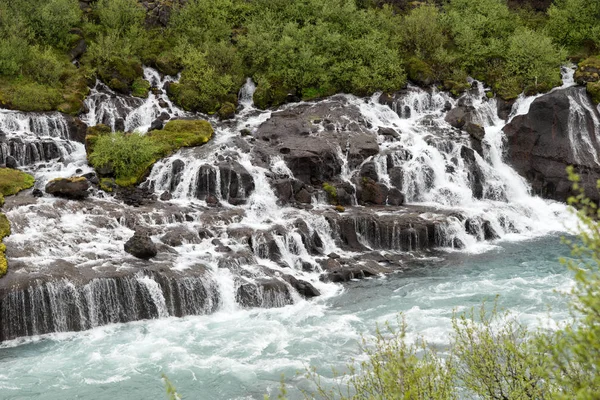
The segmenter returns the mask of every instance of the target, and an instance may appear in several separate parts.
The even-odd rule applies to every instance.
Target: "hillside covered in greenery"
[[[180,82],[169,87],[170,98],[185,109],[213,113],[227,102],[236,103],[238,91],[247,76],[258,84],[254,102],[264,108],[292,100],[317,98],[339,92],[367,95],[377,91],[391,92],[402,88],[409,80],[422,85],[433,84],[457,94],[466,88],[469,75],[486,82],[503,99],[512,99],[523,91],[530,93],[545,91],[560,84],[559,66],[569,58],[578,61],[598,52],[600,45],[600,2],[579,0],[557,0],[548,8],[500,0],[456,0],[429,2],[346,0],[321,1],[317,0],[219,0],[157,1],[143,4],[135,0],[102,0],[87,2],[72,0],[0,0],[0,106],[23,110],[57,110],[73,114],[80,112],[89,87],[97,76],[115,91],[143,97],[148,94],[149,84],[143,80],[142,65],[149,65],[168,75],[182,74]],[[151,18],[153,10],[160,10],[160,18]]]

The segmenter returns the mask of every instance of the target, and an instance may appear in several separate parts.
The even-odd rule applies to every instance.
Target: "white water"
[[[471,150],[472,159],[462,154],[472,146],[468,134],[452,129],[444,120],[446,104],[456,105],[456,100],[443,93],[413,88],[391,108],[378,103],[378,96],[366,99],[343,95],[346,106],[356,108],[374,133],[380,128],[394,128],[400,135],[396,138],[378,135],[379,154],[363,162],[374,162],[381,182],[391,186],[394,180],[389,171],[399,167],[408,203],[432,207],[420,217],[434,220],[450,210],[477,224],[476,233],[468,232],[464,222],[454,216],[447,219],[443,245],[450,262],[429,255],[399,275],[353,283],[348,287],[319,281],[321,266],[305,247],[295,225],[298,218],[306,223],[310,235],[319,234],[323,256],[334,252],[344,257],[359,256],[337,244],[334,230],[321,212],[331,208],[325,201],[315,205],[315,211],[280,205],[270,183],[271,176],[292,178],[293,174],[280,155],[258,165],[240,142],[240,130],[254,131],[272,116],[272,111],[258,111],[251,102],[254,85],[250,79],[239,94],[240,114],[231,124],[212,121],[216,128],[214,139],[202,148],[182,150],[155,165],[146,183],[158,196],[168,190],[174,199],[166,203],[183,209],[181,219],[170,210],[134,209],[96,192],[86,203],[74,204],[43,197],[35,206],[21,206],[8,211],[14,234],[5,241],[8,246],[27,248],[25,253],[14,257],[28,264],[29,271],[44,273],[61,259],[78,269],[128,271],[140,265],[123,251],[123,244],[133,233],[132,224],[153,228],[152,238],[157,244],[167,227],[184,226],[194,231],[207,227],[231,253],[221,253],[210,237],[170,249],[150,265],[181,271],[195,271],[199,265],[207,269],[209,285],[218,293],[218,302],[211,299],[202,312],[218,309],[214,315],[170,319],[169,303],[155,278],[141,274],[134,279],[147,290],[160,320],[96,328],[85,333],[59,334],[7,342],[0,347],[0,356],[8,354],[7,375],[0,371],[0,387],[14,394],[28,393],[30,398],[45,398],[39,384],[22,379],[26,368],[45,385],[55,377],[47,398],[60,398],[76,393],[113,397],[128,393],[141,393],[148,399],[160,390],[160,372],[171,374],[181,391],[193,397],[205,386],[210,398],[260,398],[265,387],[274,388],[283,370],[289,375],[307,365],[331,363],[341,368],[355,351],[361,334],[372,332],[373,323],[393,319],[398,310],[407,313],[412,337],[420,335],[437,344],[447,344],[452,308],[463,310],[498,292],[506,296],[505,306],[516,309],[523,321],[534,325],[547,315],[544,306],[548,301],[559,306],[550,316],[552,322],[566,318],[560,298],[552,289],[567,290],[570,284],[567,274],[551,261],[564,253],[552,239],[531,240],[563,233],[575,225],[564,205],[532,196],[528,184],[502,159],[502,121],[497,117],[495,100],[487,100],[481,83],[465,100],[476,108],[478,121],[485,129],[481,155]],[[86,102],[89,111],[82,119],[91,126],[103,122],[115,129],[120,122],[128,130],[147,131],[151,123],[165,111],[169,118],[189,116],[171,104],[165,94],[151,95],[145,100],[121,98],[98,84]],[[315,286],[322,295],[308,302],[292,292],[293,304],[273,310],[245,309],[235,297],[241,285],[290,274]],[[84,146],[68,141],[76,149],[61,162],[31,168],[42,183],[54,177],[86,172]],[[236,206],[228,203],[219,186],[222,160],[242,166],[232,173],[241,181],[245,172],[252,177],[254,189],[237,194],[246,203]],[[66,139],[60,129],[28,128],[35,125],[9,113],[0,113],[0,126],[11,136],[46,136],[57,142]],[[210,173],[199,174],[202,165],[213,173],[216,184],[215,195],[223,207],[216,213],[195,193],[200,179],[210,179]],[[343,168],[339,178],[354,186],[361,166],[351,169],[345,146],[338,146]],[[155,71],[145,68],[146,79],[160,89],[169,78],[161,79]],[[519,99],[511,116],[526,112],[533,98]],[[485,242],[482,226],[486,221],[501,238]],[[246,237],[235,236],[234,231],[249,229],[253,253],[238,257],[249,248]],[[473,167],[480,173],[481,196],[474,195]],[[172,175],[174,161],[185,164],[178,179]],[[285,306],[290,300],[274,296],[269,305]],[[271,239],[280,255],[278,262],[272,258]],[[307,385],[300,378],[291,378],[292,385]],[[452,250],[458,242],[465,246],[460,253]],[[48,127],[55,117],[40,117]],[[22,364],[13,361],[11,354],[16,354]],[[312,196],[325,200],[324,192]],[[391,254],[395,251],[383,249],[380,254]],[[322,128],[314,135],[328,135]],[[567,75],[564,87],[572,85]],[[302,269],[308,263],[313,271]],[[375,214],[386,215],[384,208]]]

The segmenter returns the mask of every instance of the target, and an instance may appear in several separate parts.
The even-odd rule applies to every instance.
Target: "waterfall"
[[[14,231],[8,239],[9,275],[0,282],[0,341],[26,335],[87,329],[106,324],[153,318],[194,315],[253,307],[281,307],[320,295],[337,294],[339,281],[395,271],[409,263],[412,254],[443,254],[450,251],[480,252],[491,248],[496,240],[515,240],[565,230],[566,206],[533,196],[528,183],[503,161],[503,121],[496,115],[497,100],[487,98],[485,85],[473,80],[471,89],[457,99],[443,92],[410,86],[391,99],[379,93],[369,98],[339,95],[319,101],[288,104],[277,110],[258,111],[251,100],[256,86],[249,78],[238,94],[238,115],[233,121],[210,120],[216,130],[213,139],[201,148],[185,148],[155,164],[142,186],[159,199],[149,205],[133,207],[97,190],[85,202],[57,201],[46,196],[36,202],[6,210]],[[0,158],[15,157],[20,165],[38,165],[32,170],[42,183],[55,177],[89,172],[83,145],[74,141],[70,126],[61,114],[30,114],[0,111],[0,128],[8,138],[0,145]],[[88,111],[81,118],[88,125],[106,124],[114,130],[147,132],[155,123],[183,117],[204,118],[179,109],[167,98],[165,86],[177,80],[145,67],[144,76],[152,88],[146,100],[118,95],[98,81],[85,102]],[[124,252],[123,245],[137,228],[144,228],[159,247],[159,256],[149,261],[137,260]],[[595,142],[599,121],[594,119],[596,132],[583,131],[581,121],[590,106],[583,99],[573,98],[569,123],[573,128],[573,143]],[[469,109],[471,133],[453,127],[444,119],[455,106]],[[530,98],[517,100],[513,114],[522,113]],[[324,182],[336,189],[334,197],[324,189]]]

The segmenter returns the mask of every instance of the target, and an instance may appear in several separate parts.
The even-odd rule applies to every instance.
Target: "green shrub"
[[[547,25],[547,29],[551,36],[560,44],[568,47],[572,50],[576,50],[581,47],[593,47],[600,49],[600,6],[600,2],[596,1],[578,0],[555,0],[548,10],[549,19]]]
[[[136,133],[126,134],[118,132],[114,133],[106,133],[106,127],[100,125],[89,130],[86,139],[86,147],[90,164],[104,175],[114,175],[116,185],[125,187],[135,185],[141,181],[154,163],[159,159],[167,156],[183,147],[199,146],[207,142],[212,137],[213,131],[212,126],[207,121],[199,120],[174,120],[168,122],[162,130],[154,130],[145,135]],[[103,181],[102,186],[106,190],[111,187],[107,181]]]
[[[156,160],[159,151],[158,147],[149,137],[135,133],[131,134],[115,133],[114,134],[98,136],[88,160],[95,169],[103,168],[107,168],[113,171],[118,185],[125,186],[129,186],[135,184],[145,173],[148,169]]]
[[[133,81],[132,86],[132,96],[144,98],[147,98],[149,93],[150,88],[150,84],[148,81],[138,77]]]

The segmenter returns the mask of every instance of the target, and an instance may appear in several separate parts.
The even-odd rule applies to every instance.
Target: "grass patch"
[[[7,260],[5,254],[6,249],[6,245],[1,242],[3,239],[11,234],[11,228],[10,223],[7,218],[5,214],[1,213],[0,214],[0,277],[4,276],[7,272],[8,266]]]
[[[34,177],[26,173],[22,172],[18,170],[6,168],[0,168],[0,193],[4,196],[8,196],[13,195],[21,191],[32,187],[34,183]]]
[[[136,133],[126,134],[118,132],[109,134],[103,132],[99,135],[92,131],[86,138],[86,142],[94,145],[88,147],[88,160],[98,173],[106,178],[113,177],[115,182],[118,186],[125,187],[136,185],[142,181],[154,163],[158,160],[168,156],[182,147],[192,147],[204,144],[212,137],[213,127],[205,120],[175,120],[168,122],[162,130],[151,131],[146,135],[141,135]],[[105,191],[111,185],[100,185]]]

